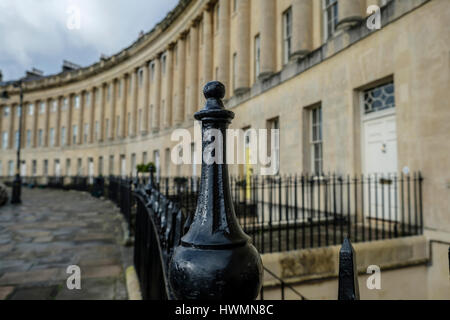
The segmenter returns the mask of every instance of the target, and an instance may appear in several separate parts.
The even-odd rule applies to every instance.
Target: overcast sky
[[[26,71],[34,67],[43,71],[46,76],[60,72],[63,59],[85,66],[89,65],[99,60],[100,54],[113,55],[129,45],[136,40],[140,31],[149,31],[171,10],[176,6],[179,0],[0,0],[0,68],[3,73],[3,80],[12,80],[23,76]]]

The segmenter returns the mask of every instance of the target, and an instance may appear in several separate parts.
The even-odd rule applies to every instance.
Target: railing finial
[[[225,109],[221,100],[225,94],[225,87],[220,82],[214,81],[205,85],[204,94],[207,100],[204,108],[195,114],[195,118],[202,122],[202,145],[203,155],[201,184],[196,211],[188,231],[175,251],[169,267],[169,281],[174,294],[179,299],[205,299],[209,300],[232,299],[250,300],[256,298],[261,286],[263,269],[260,256],[248,237],[244,232],[237,221],[231,197],[227,164],[225,163],[226,155],[226,130],[231,120],[235,116],[233,112]],[[217,138],[210,135],[210,130],[220,131],[223,143],[216,143],[214,148],[210,148]],[[205,155],[216,157],[218,152],[222,154],[223,162],[215,161],[211,163],[205,160]]]
[[[345,238],[341,247],[339,255],[339,279],[338,300],[359,300],[360,298],[359,294],[358,275],[357,269],[355,252],[351,243],[349,239]]]

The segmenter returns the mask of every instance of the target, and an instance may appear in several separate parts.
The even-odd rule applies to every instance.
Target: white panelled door
[[[389,115],[363,120],[363,149],[364,167],[365,175],[370,178],[370,189],[368,189],[370,193],[365,195],[365,200],[369,207],[366,214],[372,217],[387,220],[398,220],[398,216],[396,212],[397,206],[395,202],[396,190],[395,177],[397,170],[397,144],[396,121],[395,113]]]

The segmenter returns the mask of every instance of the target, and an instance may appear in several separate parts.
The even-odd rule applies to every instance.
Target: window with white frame
[[[29,104],[28,109],[28,113],[31,117],[34,113],[34,104]]]
[[[29,147],[31,146],[31,130],[27,130],[26,133],[26,146]]]
[[[37,160],[32,160],[32,175],[35,176],[37,175]]]
[[[50,111],[55,112],[57,111],[57,101],[56,99],[52,101],[52,110]]]
[[[54,128],[50,128],[50,146],[53,147],[55,146],[55,132]]]
[[[90,92],[86,92],[85,97],[85,103],[86,107],[89,107],[90,105],[90,100],[91,102],[90,96]]]
[[[72,144],[77,144],[78,128],[78,126],[77,125],[73,125],[72,132]]]
[[[292,39],[292,9],[290,6],[290,8],[286,10],[283,14],[283,64],[284,64],[288,63],[291,53],[292,47],[291,43]]]
[[[271,164],[275,170],[275,174],[278,174],[280,169],[280,156],[279,133],[280,126],[279,121],[279,117],[277,117],[267,121],[268,136],[268,152],[271,158]],[[272,144],[273,146],[273,154],[272,151]]]
[[[103,158],[101,155],[98,160],[98,173],[101,177],[103,174]]]
[[[41,102],[39,106],[39,114],[44,114],[45,112],[46,106],[45,102]]]
[[[87,143],[88,141],[89,128],[89,124],[87,123],[85,123],[84,128],[84,133],[83,131],[84,138],[83,136],[84,143]]]
[[[68,108],[68,98],[64,98],[63,103],[63,110],[67,110]]]
[[[108,170],[109,168],[109,174],[112,175],[114,174],[114,155],[110,155],[109,160],[109,165]]]
[[[21,112],[22,108],[21,106],[17,106],[16,111],[17,116],[20,117],[21,116]]]
[[[78,95],[76,95],[74,99],[74,105],[75,109],[79,109],[80,107],[80,96]]]
[[[38,131],[38,147],[42,147],[43,143],[43,131],[44,130],[40,129]]]
[[[8,174],[9,176],[13,176],[14,174],[14,162],[11,160],[9,160],[8,163]]]
[[[311,137],[310,141],[311,149],[311,159],[312,167],[311,169],[314,174],[318,175],[322,174],[323,170],[323,164],[322,131],[322,110],[321,105],[312,109],[311,110]]]
[[[61,145],[64,146],[66,145],[66,129],[67,128],[63,127],[61,129]]]
[[[255,36],[254,46],[255,64],[255,81],[260,74],[260,62],[261,54],[260,56],[261,51],[260,44],[260,35],[258,34],[259,35]]]
[[[367,114],[387,109],[391,108],[395,108],[394,83],[390,81],[389,83],[383,84],[371,89],[366,90],[363,92],[364,114]]]
[[[82,159],[80,158],[78,158],[77,163],[77,175],[80,176],[82,175]]]
[[[8,138],[8,133],[7,131],[3,131],[2,134],[2,147],[3,149],[7,149],[9,147]]]
[[[66,159],[66,174],[67,176],[71,176],[71,159]]]
[[[46,176],[48,175],[48,161],[49,160],[45,159],[43,165],[44,163],[43,168],[43,175]]]
[[[338,22],[338,0],[323,0],[324,30],[324,39],[326,40],[330,37],[332,36],[336,29],[336,26]]]
[[[99,123],[97,120],[95,123],[95,140],[98,141],[99,137]]]
[[[4,107],[3,111],[4,117],[8,117],[10,113],[10,107],[6,106],[7,107]]]

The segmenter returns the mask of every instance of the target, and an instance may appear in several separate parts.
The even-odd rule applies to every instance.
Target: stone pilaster
[[[133,71],[132,76],[132,80],[130,85],[132,85],[132,98],[131,102],[132,106],[131,111],[131,135],[132,137],[136,136],[137,132],[138,132],[137,127],[138,121],[137,116],[138,118],[138,101],[139,87],[138,76],[139,68],[137,68]],[[128,127],[128,132],[130,132],[130,130]]]
[[[164,118],[164,128],[169,128],[172,123],[172,105],[173,83],[173,49],[174,45],[170,44],[167,49],[166,54],[166,59],[165,82],[165,95]]]
[[[105,115],[105,101],[104,97],[105,93],[105,84],[103,83],[101,84],[100,84],[98,88],[97,93],[99,96],[99,103],[97,107],[100,108],[98,122],[99,120],[99,130],[98,139],[100,142],[104,141],[105,137],[105,132],[104,134],[105,126],[105,120],[106,122]]]
[[[259,78],[262,79],[266,78],[275,72],[276,68],[276,0],[261,0],[261,12],[259,21],[260,39],[260,71]]]
[[[313,4],[311,0],[293,0],[292,11],[293,16],[292,21],[293,26],[292,29],[292,52],[290,60],[296,60],[304,56],[309,53],[312,49],[312,45],[313,27],[312,23],[313,21]]]
[[[187,115],[189,119],[193,117],[194,112],[197,110],[198,100],[198,63],[199,59],[198,50],[199,46],[198,39],[198,21],[194,21],[191,26],[189,39],[190,43],[190,53],[189,78],[189,102],[188,113]]]
[[[161,85],[161,69],[160,60],[161,54],[158,54],[153,61],[154,65],[154,71],[155,73],[152,85],[153,85],[153,101],[154,103],[152,113],[152,132],[158,132],[160,125],[160,107]]]
[[[120,127],[119,128],[115,127],[116,132],[119,132],[117,138],[125,138],[127,134],[126,131],[127,127],[126,129],[127,120],[126,122],[127,111],[127,107],[129,87],[131,84],[129,80],[130,80],[129,74],[127,73],[123,76],[122,80],[121,93],[121,100],[122,104],[121,105],[120,110],[118,113],[120,122],[115,125]]]
[[[149,128],[149,117],[150,101],[149,97],[150,93],[149,78],[149,62],[147,62],[142,66],[143,72],[143,95],[144,93],[143,104],[144,109],[143,112],[144,116],[143,123],[143,128],[141,128],[141,132],[142,134],[146,134],[148,132]],[[140,121],[142,120],[137,120]]]
[[[48,98],[46,101],[46,106],[44,118],[44,136],[43,146],[45,147],[49,147],[49,141],[50,121],[50,114],[51,102],[52,102],[51,98]]]
[[[96,94],[98,94],[99,89],[94,87],[90,90],[90,107],[89,128],[89,132],[88,143],[92,143],[94,142],[95,128],[95,115],[97,112],[98,105],[97,104]]]
[[[237,75],[233,75],[236,79],[234,91],[235,94],[241,94],[249,90],[250,84],[250,0],[238,0],[237,3],[237,9],[238,29],[240,31],[236,34],[237,38]]]
[[[230,68],[230,5],[230,0],[220,0],[218,4],[219,6],[219,15],[218,46],[218,80],[223,83],[227,86],[230,84],[229,72]],[[230,90],[228,90],[225,97],[226,98],[230,96]]]
[[[34,103],[34,107],[32,123],[32,139],[31,146],[32,148],[36,148],[37,146],[37,138],[38,126],[39,108],[40,104],[40,100],[36,100]]]
[[[78,139],[77,143],[79,144],[83,144],[84,142],[84,121],[85,97],[85,91],[79,92],[80,106],[78,114],[79,117],[78,122]]]
[[[67,97],[68,101],[68,104],[66,112],[66,146],[70,146],[72,143],[71,134],[72,136],[72,116],[73,102],[74,98],[73,94],[72,94]]]
[[[110,105],[110,111],[109,128],[108,139],[112,140],[114,137],[114,133],[116,122],[116,105],[117,97],[116,93],[117,79],[115,79],[111,82]]]
[[[212,80],[213,76],[213,40],[212,27],[213,29],[212,22],[212,6],[208,4],[203,12],[203,57],[202,61],[203,79],[204,83],[202,85]]]
[[[365,4],[365,0],[338,0],[338,17],[337,30],[345,30],[362,21],[364,14],[363,8]]]
[[[61,138],[61,111],[62,101],[62,97],[58,97],[56,98],[57,104],[56,116],[55,135],[55,146],[61,147],[62,143]]]
[[[180,125],[184,121],[185,107],[185,95],[186,59],[186,35],[187,34],[183,33],[178,40],[177,45],[177,74],[177,102],[173,105],[174,109],[174,125]]]

